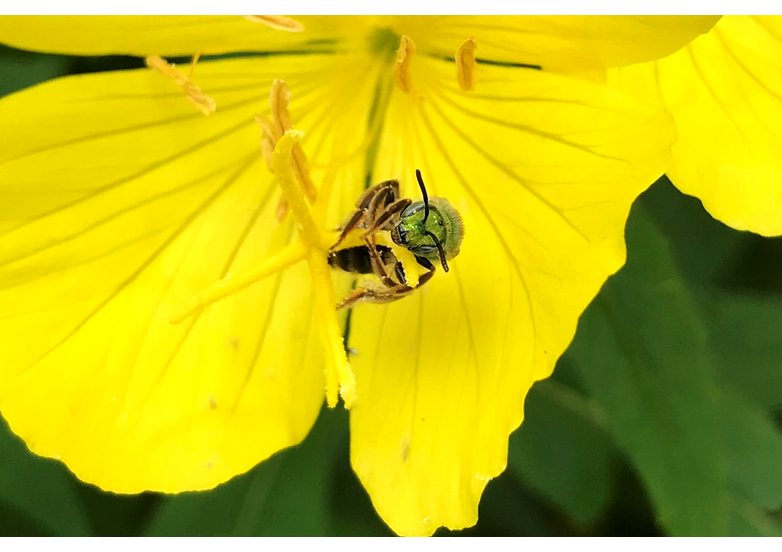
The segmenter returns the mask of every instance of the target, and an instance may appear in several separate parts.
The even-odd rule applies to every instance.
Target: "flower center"
[[[389,62],[393,60],[400,43],[400,36],[392,29],[387,27],[373,29],[368,36],[369,51],[383,60]]]

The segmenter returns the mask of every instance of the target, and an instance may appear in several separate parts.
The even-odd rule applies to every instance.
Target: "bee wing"
[[[360,210],[364,210],[368,208],[373,199],[381,192],[387,193],[388,194],[384,201],[384,205],[390,204],[397,200],[400,196],[399,182],[394,179],[384,181],[369,188],[359,197],[356,203],[356,207]]]

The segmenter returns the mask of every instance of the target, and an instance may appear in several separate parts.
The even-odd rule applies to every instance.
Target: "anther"
[[[312,218],[310,207],[302,191],[302,187],[296,181],[296,175],[293,169],[293,150],[305,134],[292,129],[285,132],[276,145],[273,155],[274,173],[277,178],[277,182],[289,204],[300,227],[302,238],[312,246],[318,247],[323,240],[320,231]]]
[[[275,126],[275,131],[277,136],[277,140],[288,130],[292,128],[292,121],[289,112],[289,108],[291,96],[290,88],[284,80],[274,79],[270,90],[269,103],[273,122]]]
[[[476,66],[477,68],[475,53],[477,46],[475,39],[472,37],[463,42],[457,51],[455,59],[456,60],[457,80],[459,85],[462,90],[467,91],[474,90],[476,82]]]
[[[148,56],[145,61],[147,66],[159,72],[168,78],[172,80],[183,89],[188,99],[205,115],[209,115],[215,112],[216,106],[214,99],[204,94],[198,86],[194,84],[190,78],[179,71],[174,65],[167,62],[159,56]]]
[[[194,71],[196,66],[202,55],[201,53],[195,53],[197,54],[193,55],[190,67],[189,78],[192,79],[193,77]]]
[[[404,34],[401,38],[394,67],[394,77],[397,87],[404,93],[414,95],[414,88],[412,83],[411,68],[412,58],[416,49],[414,42]]]
[[[304,25],[292,18],[279,15],[246,15],[245,18],[254,23],[262,24],[276,30],[291,32],[302,32],[305,30]]]
[[[255,121],[261,128],[261,136],[260,145],[263,157],[267,165],[268,170],[273,173],[273,163],[272,156],[276,142],[274,126],[272,122],[265,116],[260,114],[255,114]]]
[[[292,119],[289,112],[291,94],[289,86],[284,80],[275,79],[270,90],[270,99],[271,121],[265,119],[270,124],[264,127],[265,122],[260,122],[264,133],[270,134],[272,144],[276,144],[285,132],[293,128]],[[307,159],[301,145],[296,143],[292,152],[292,166],[295,177],[305,195],[310,202],[314,202],[317,197],[317,190],[310,175]],[[281,197],[277,205],[276,218],[278,222],[282,222],[289,211],[286,197]],[[262,138],[261,146],[263,151],[266,138]]]

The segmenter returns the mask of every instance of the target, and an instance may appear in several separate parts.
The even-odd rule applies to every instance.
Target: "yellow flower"
[[[351,408],[351,462],[381,516],[400,535],[426,535],[440,526],[459,528],[475,524],[481,491],[506,465],[508,435],[522,422],[524,397],[534,381],[547,377],[574,335],[578,317],[605,281],[625,260],[623,230],[632,201],[665,170],[675,133],[669,116],[602,85],[571,76],[596,76],[613,66],[650,60],[673,52],[712,25],[715,18],[406,18],[300,18],[304,33],[288,19],[99,17],[95,18],[0,18],[0,41],[17,47],[80,54],[117,53],[167,56],[261,51],[265,53],[199,63],[191,74],[151,57],[155,69],[62,78],[0,100],[0,353],[0,409],[14,431],[38,454],[61,459],[82,479],[118,493],[209,489],[305,437],[323,403],[324,369],[344,385]],[[341,346],[325,358],[321,340],[333,345],[336,315],[319,310],[322,326],[312,326],[314,306],[328,291],[315,293],[306,263],[295,264],[186,317],[180,307],[219,280],[288,265],[306,250],[316,282],[324,279],[316,241],[296,252],[293,216],[283,219],[277,179],[295,190],[284,163],[268,170],[269,131],[264,131],[265,157],[259,148],[260,127],[275,119],[267,100],[274,79],[283,79],[291,87],[290,120],[302,132],[309,171],[299,158],[290,169],[309,174],[318,195],[311,207],[317,233],[335,229],[367,185],[399,177],[406,197],[418,197],[413,171],[420,167],[432,194],[448,198],[463,215],[467,236],[452,267],[403,300],[387,305],[361,304],[352,311],[347,344],[358,352],[340,366]],[[337,299],[349,291],[350,276],[335,273]],[[300,224],[308,203],[290,205]],[[286,161],[287,138],[277,144],[280,162]]]
[[[610,77],[611,82],[649,102],[663,106],[675,117],[679,139],[673,150],[673,161],[668,173],[673,183],[683,192],[700,198],[708,211],[716,218],[737,229],[748,230],[767,236],[782,235],[782,97],[782,16],[726,16],[708,33],[678,52],[661,60],[612,71]]]

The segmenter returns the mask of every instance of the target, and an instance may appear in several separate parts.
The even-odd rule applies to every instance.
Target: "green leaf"
[[[720,400],[722,424],[728,457],[729,475],[731,487],[735,494],[748,500],[760,507],[768,509],[776,509],[782,506],[782,436],[773,423],[760,408],[725,389]]]
[[[728,507],[727,469],[716,405],[716,388],[704,331],[693,301],[686,289],[662,235],[643,211],[635,207],[627,227],[628,259],[626,267],[610,279],[597,299],[582,317],[571,354],[591,395],[608,413],[608,424],[618,445],[625,451],[647,487],[662,526],[672,535],[723,535],[727,533]]]
[[[368,495],[350,466],[349,455],[347,451],[337,464],[329,509],[329,536],[349,537],[388,536],[395,536],[388,526],[383,522],[375,510]]]
[[[95,536],[122,537],[131,536],[137,536],[148,520],[149,511],[162,499],[161,495],[149,492],[135,495],[124,495],[105,492],[94,486],[80,482],[75,482],[75,489],[82,502],[83,515],[89,519],[92,531]]]
[[[704,306],[709,324],[717,369],[725,385],[767,408],[777,408],[782,406],[782,301],[776,297],[726,294],[721,294],[708,298]]]
[[[782,536],[782,528],[780,524],[754,505],[747,501],[739,499],[731,501],[730,528],[729,536],[736,537],[758,537],[763,536],[774,537],[778,537]]]
[[[711,217],[704,209],[699,199],[685,195],[675,188],[667,177],[663,176],[641,197],[640,201],[649,216],[672,246],[671,252],[674,260],[682,275],[688,282],[702,286],[714,286],[729,276],[733,269],[732,260],[747,243],[747,233],[737,232]]]
[[[82,536],[91,534],[89,523],[84,514],[81,501],[75,491],[74,479],[61,463],[38,457],[29,452],[20,439],[11,433],[4,421],[0,418],[0,493],[0,512],[4,522],[13,516],[16,520],[13,524],[2,522],[2,534],[18,534],[14,530],[19,523],[21,534],[35,534],[35,526],[40,527],[40,534],[59,536]],[[21,527],[23,520],[27,520],[27,525]]]
[[[331,471],[337,453],[346,441],[347,419],[343,412],[324,410],[312,431],[302,444],[277,454],[250,471],[208,492],[186,493],[165,499],[146,531],[147,535],[170,536],[322,536],[329,533],[328,518],[329,499],[332,481]]]
[[[485,537],[499,536],[512,537],[563,536],[572,536],[572,529],[565,524],[558,513],[549,508],[534,491],[525,487],[512,473],[505,473],[489,483],[480,502],[478,520],[475,526],[457,531],[451,531],[444,528],[438,529],[434,536]]]
[[[510,439],[509,468],[531,488],[560,508],[577,524],[584,526],[592,524],[605,508],[608,500],[609,482],[613,465],[612,442],[606,433],[604,413],[578,394],[560,383],[550,380],[536,383],[525,402],[525,420],[520,429]]]

